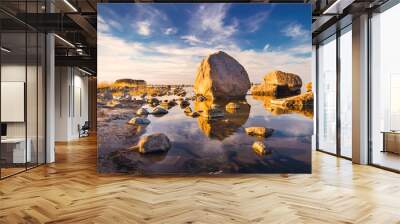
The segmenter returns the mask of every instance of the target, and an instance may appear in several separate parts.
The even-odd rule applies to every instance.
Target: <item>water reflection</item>
[[[210,138],[215,139],[222,140],[234,134],[241,126],[245,124],[249,117],[250,111],[250,106],[245,99],[243,100],[237,100],[225,101],[221,100],[215,101],[205,101],[201,102],[197,101],[194,103],[194,107],[195,111],[201,111],[201,116],[198,117],[198,123],[199,127],[206,136]],[[225,114],[222,118],[214,119],[210,119],[210,116],[204,115],[205,114],[213,113],[212,109],[216,107]],[[234,103],[239,105],[239,108],[226,108],[227,103]]]
[[[313,118],[313,107],[308,106],[308,107],[297,108],[296,110],[278,106],[271,104],[271,100],[276,99],[276,97],[268,96],[251,96],[256,100],[263,102],[263,107],[273,115],[278,115],[294,113],[297,114],[304,116],[308,118]]]
[[[98,140],[99,144],[98,153],[98,171],[103,172],[126,172],[136,174],[167,174],[178,173],[182,174],[227,173],[268,173],[285,172],[296,173],[309,172],[311,159],[310,148],[312,131],[312,111],[292,111],[274,107],[270,103],[272,97],[255,97],[248,95],[244,100],[214,101],[201,101],[187,100],[193,112],[201,111],[202,116],[197,117],[189,116],[184,111],[185,107],[180,105],[177,96],[169,96],[157,97],[161,103],[166,99],[170,101],[175,99],[178,104],[171,107],[164,103],[169,112],[163,116],[146,115],[151,122],[148,126],[142,126],[128,125],[127,122],[133,117],[138,116],[134,113],[141,107],[152,109],[151,105],[144,102],[130,107],[108,107],[98,106]],[[142,135],[154,133],[165,133],[171,141],[172,145],[171,149],[166,153],[141,154],[132,148],[139,140]],[[242,128],[251,126],[262,126],[274,129],[274,134],[268,138],[259,138],[247,135]],[[268,154],[259,154],[252,149],[254,141],[262,141],[272,153]],[[223,113],[223,117],[213,118],[212,113],[214,108]],[[234,103],[239,107],[225,107],[229,103]],[[193,94],[188,90],[189,96]]]

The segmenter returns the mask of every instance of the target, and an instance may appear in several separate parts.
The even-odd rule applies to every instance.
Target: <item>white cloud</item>
[[[244,21],[244,27],[250,32],[254,32],[258,30],[263,22],[265,21],[268,16],[270,12],[268,11],[264,11],[266,12],[260,12],[253,15],[248,18]]]
[[[267,50],[271,47],[270,46],[269,44],[266,44],[263,49],[265,51],[269,51]]]
[[[187,36],[182,36],[181,39],[182,39],[187,43],[194,46],[195,45],[197,45],[202,43],[204,42],[200,40],[194,35],[185,35]]]
[[[108,19],[107,24],[116,29],[121,31],[123,28],[122,24],[121,24],[118,22],[114,20],[110,19]]]
[[[109,25],[107,24],[101,16],[98,16],[97,21],[97,30],[100,32],[108,32],[110,29]]]
[[[172,27],[169,27],[165,29],[164,34],[169,35],[176,34],[177,33],[177,29]]]
[[[116,29],[120,31],[124,30],[123,29],[123,25],[119,22],[109,17],[107,17],[107,20],[103,20],[105,19],[101,16],[98,16],[97,21],[97,28],[99,32],[108,32],[112,30],[110,29]]]
[[[150,27],[151,25],[149,21],[140,21],[136,23],[137,33],[140,35],[145,36],[149,36],[151,33]]]
[[[175,30],[171,25],[167,15],[163,12],[154,7],[150,4],[136,4],[133,18],[137,22],[133,24],[133,27],[137,29],[137,34],[144,36],[148,36],[158,34],[164,34],[168,33],[172,35]]]
[[[177,82],[187,84],[193,84],[198,67],[203,58],[219,49],[223,50],[233,57],[243,65],[247,71],[252,82],[260,82],[263,78],[265,74],[272,70],[277,69],[298,74],[302,77],[304,83],[311,81],[311,57],[298,56],[299,54],[310,53],[312,48],[303,45],[288,49],[263,51],[247,50],[241,49],[235,45],[220,45],[216,47],[212,46],[191,45],[187,46],[176,44],[145,44],[125,40],[101,33],[98,34],[98,75],[99,81],[112,81],[121,78],[146,79],[149,83],[160,84],[176,84]]]
[[[191,16],[189,23],[189,27],[191,27],[187,35],[194,35],[201,41],[210,45],[228,44],[233,41],[230,39],[238,30],[239,21],[233,18],[229,21],[227,19],[227,12],[229,8],[229,4],[205,4],[200,6],[196,12]]]
[[[289,25],[282,30],[282,33],[287,36],[293,38],[303,38],[308,36],[309,34],[309,32],[303,28],[300,24],[299,24],[294,23]]]
[[[287,50],[289,53],[298,55],[299,54],[310,54],[312,52],[312,48],[311,44],[301,44],[303,45],[298,45],[294,47],[287,49]]]

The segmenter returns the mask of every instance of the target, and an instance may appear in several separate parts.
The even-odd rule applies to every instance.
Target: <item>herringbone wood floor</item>
[[[247,175],[224,177],[136,177],[121,175],[101,175],[96,173],[96,146],[94,137],[80,141],[57,145],[57,163],[40,167],[22,174],[0,181],[0,223],[179,223],[356,223],[400,223],[400,175],[381,170],[373,167],[353,165],[348,161],[317,152],[313,152],[313,175]]]

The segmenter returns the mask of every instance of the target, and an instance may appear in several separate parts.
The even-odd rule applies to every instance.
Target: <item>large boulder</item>
[[[159,152],[165,152],[169,150],[171,146],[170,140],[169,139],[165,134],[161,133],[156,133],[154,134],[148,135],[141,138],[137,146],[139,152],[144,154],[148,153]]]
[[[263,83],[253,86],[251,90],[251,94],[253,95],[276,96],[276,97],[289,96],[300,94],[302,85],[302,81],[300,77],[296,74],[283,72],[276,70],[267,74],[264,78]]]
[[[251,88],[249,77],[246,71],[242,65],[232,57],[222,51],[210,55],[202,61],[198,69],[194,85],[194,91],[196,95],[201,95],[209,99],[221,99],[240,98],[244,98],[247,92]]]

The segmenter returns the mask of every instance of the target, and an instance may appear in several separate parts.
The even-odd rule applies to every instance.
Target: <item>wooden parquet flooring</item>
[[[122,175],[103,175],[96,173],[96,145],[94,137],[66,144],[57,144],[57,163],[40,167],[10,178],[0,181],[0,223],[158,223],[210,223],[214,224],[235,223],[368,223],[375,224],[400,223],[400,175],[368,166],[351,165],[351,162],[318,152],[313,152],[313,175],[241,175],[222,177],[137,177]]]

